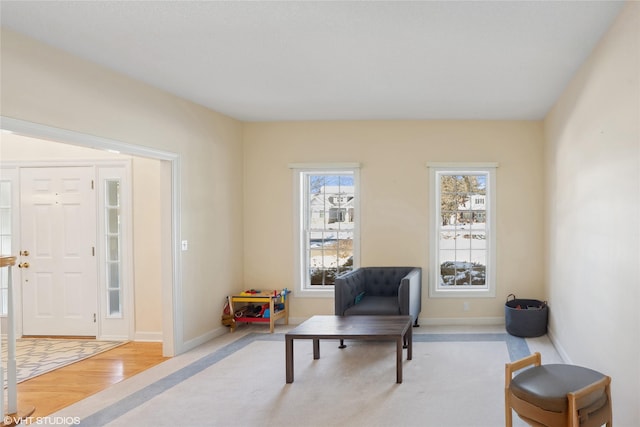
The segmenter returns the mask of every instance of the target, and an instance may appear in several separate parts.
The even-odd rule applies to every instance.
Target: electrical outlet
[[[463,311],[469,311],[470,307],[470,303],[465,301],[464,303],[463,301]]]
[[[188,241],[186,240],[182,240],[181,243],[182,251],[187,251],[188,249]]]

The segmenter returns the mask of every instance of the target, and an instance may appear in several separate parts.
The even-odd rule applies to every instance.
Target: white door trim
[[[181,276],[180,235],[180,191],[181,185],[180,154],[127,143],[82,133],[58,128],[12,118],[0,116],[0,128],[27,136],[51,140],[58,142],[103,150],[113,150],[126,154],[162,160],[169,163],[171,188],[171,200],[162,201],[163,206],[171,204],[171,219],[163,220],[162,227],[170,221],[171,227],[170,239],[163,239],[163,256],[172,259],[163,260],[163,264],[168,269],[162,273],[162,290],[163,320],[163,355],[168,356],[173,356],[184,351],[182,307],[182,291],[179,285]]]

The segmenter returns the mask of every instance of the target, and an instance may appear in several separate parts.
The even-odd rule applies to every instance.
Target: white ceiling
[[[282,2],[264,1],[81,1],[1,1],[1,25],[29,36],[235,118],[248,121],[390,119],[542,119],[620,11],[623,1],[314,1]]]

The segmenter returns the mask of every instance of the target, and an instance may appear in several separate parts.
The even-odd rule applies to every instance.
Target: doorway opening
[[[121,142],[9,118],[2,117],[2,130],[37,139],[110,152],[116,152],[144,159],[159,160],[160,192],[159,208],[161,265],[160,278],[161,285],[162,339],[164,356],[173,356],[183,351],[181,304],[181,290],[177,285],[180,274],[179,237],[178,233],[180,216],[179,208],[180,168],[180,158],[178,154]]]

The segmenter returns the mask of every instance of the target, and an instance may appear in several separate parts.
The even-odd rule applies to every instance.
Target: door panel
[[[22,250],[28,250],[30,255],[21,257],[21,261],[30,263],[28,268],[22,268],[23,318],[23,335],[65,335],[96,336],[97,290],[96,260],[95,256],[96,222],[95,195],[91,185],[94,174],[92,167],[43,167],[43,168],[21,168],[20,184],[22,227]]]

